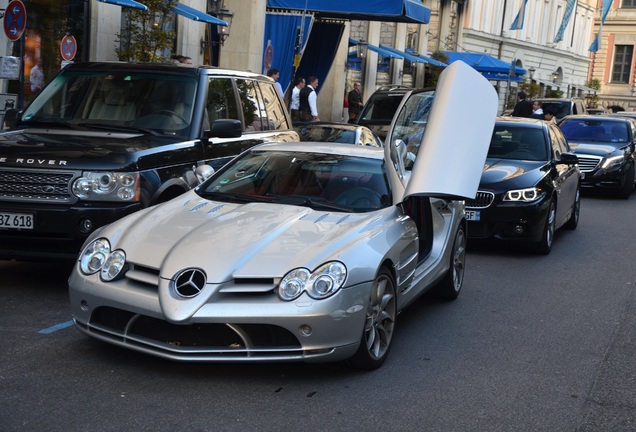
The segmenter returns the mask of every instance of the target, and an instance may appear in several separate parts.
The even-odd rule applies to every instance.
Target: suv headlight
[[[620,156],[616,156],[605,158],[601,165],[601,168],[605,169],[609,169],[618,166],[622,165],[625,159],[624,155],[618,155]]]
[[[292,270],[285,275],[279,284],[277,291],[280,298],[285,301],[290,301],[299,297],[303,292],[307,292],[309,296],[317,300],[324,299],[336,293],[343,286],[347,273],[346,267],[340,262],[334,261],[324,264],[312,272],[305,268],[300,268]]]
[[[80,269],[83,274],[88,275],[94,274],[100,271],[100,276],[102,280],[108,282],[116,279],[122,272],[126,265],[126,257],[125,252],[119,249],[111,252],[111,246],[109,241],[105,238],[98,238],[87,245],[82,252],[80,256]]]
[[[534,188],[528,188],[508,191],[504,196],[503,201],[522,202],[532,202],[537,200],[541,198],[543,194],[540,188],[532,187]]]
[[[140,188],[139,173],[101,172],[84,172],[82,176],[74,181],[72,187],[72,191],[75,196],[82,200],[92,201],[131,202],[136,202],[140,200]]]

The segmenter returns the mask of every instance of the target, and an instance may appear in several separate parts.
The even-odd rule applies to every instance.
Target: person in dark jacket
[[[306,86],[300,91],[299,100],[299,106],[300,116],[302,121],[320,121],[317,109],[317,99],[316,90],[318,86],[318,78],[315,76],[311,76],[308,80]]]
[[[533,112],[533,104],[526,100],[527,94],[523,91],[518,92],[518,101],[515,106],[511,115],[518,117],[530,117]]]
[[[361,82],[354,82],[354,88],[349,92],[347,97],[348,101],[348,110],[349,118],[348,123],[354,123],[360,112],[363,106],[362,98],[361,93]]]

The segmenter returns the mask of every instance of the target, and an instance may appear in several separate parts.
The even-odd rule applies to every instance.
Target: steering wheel
[[[357,209],[380,208],[381,206],[381,195],[374,190],[364,187],[355,187],[345,191],[337,196],[334,201],[335,203]]]
[[[168,115],[177,119],[183,125],[181,126],[185,126],[189,123],[188,122],[185,118],[176,112],[171,110],[165,109],[155,112],[154,114],[164,115]]]

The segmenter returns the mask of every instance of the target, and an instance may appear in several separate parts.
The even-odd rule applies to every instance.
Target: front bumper
[[[103,341],[148,354],[172,360],[188,362],[281,362],[298,361],[315,362],[338,361],[352,356],[357,350],[362,337],[372,282],[342,289],[330,298],[318,301],[304,295],[292,302],[283,302],[272,292],[253,294],[240,293],[216,295],[199,307],[186,319],[171,323],[164,314],[164,308],[175,307],[171,299],[169,305],[163,303],[156,286],[134,286],[125,280],[106,284],[93,277],[86,277],[74,271],[69,280],[71,306],[75,324],[83,333]],[[197,300],[183,298],[184,303]]]
[[[469,220],[467,231],[468,238],[480,239],[497,238],[497,239],[523,241],[536,242],[540,241],[548,214],[549,200],[544,198],[536,202],[530,203],[519,203],[505,202],[493,203],[490,207],[483,209],[466,209],[467,213],[473,211],[479,212],[479,221]]]
[[[114,204],[104,203],[72,206],[60,205],[13,203],[4,202],[1,211],[11,213],[28,214],[34,216],[34,226],[32,230],[0,229],[0,260],[14,259],[24,261],[68,261],[76,259],[86,238],[96,229],[141,209],[141,204]],[[90,225],[90,229],[82,228]]]

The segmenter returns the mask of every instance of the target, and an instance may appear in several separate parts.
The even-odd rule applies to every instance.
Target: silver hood
[[[327,258],[337,258],[338,254],[371,235],[381,226],[382,215],[392,211],[387,209],[369,213],[346,213],[319,211],[307,207],[262,203],[235,204],[204,200],[191,191],[183,196],[149,210],[139,217],[135,214],[111,225],[101,232],[111,240],[113,249],[124,249],[129,262],[161,270],[160,278],[172,279],[177,272],[187,267],[197,267],[206,271],[208,283],[217,284],[237,278],[272,278],[281,277],[291,269],[301,266],[318,266]]]

